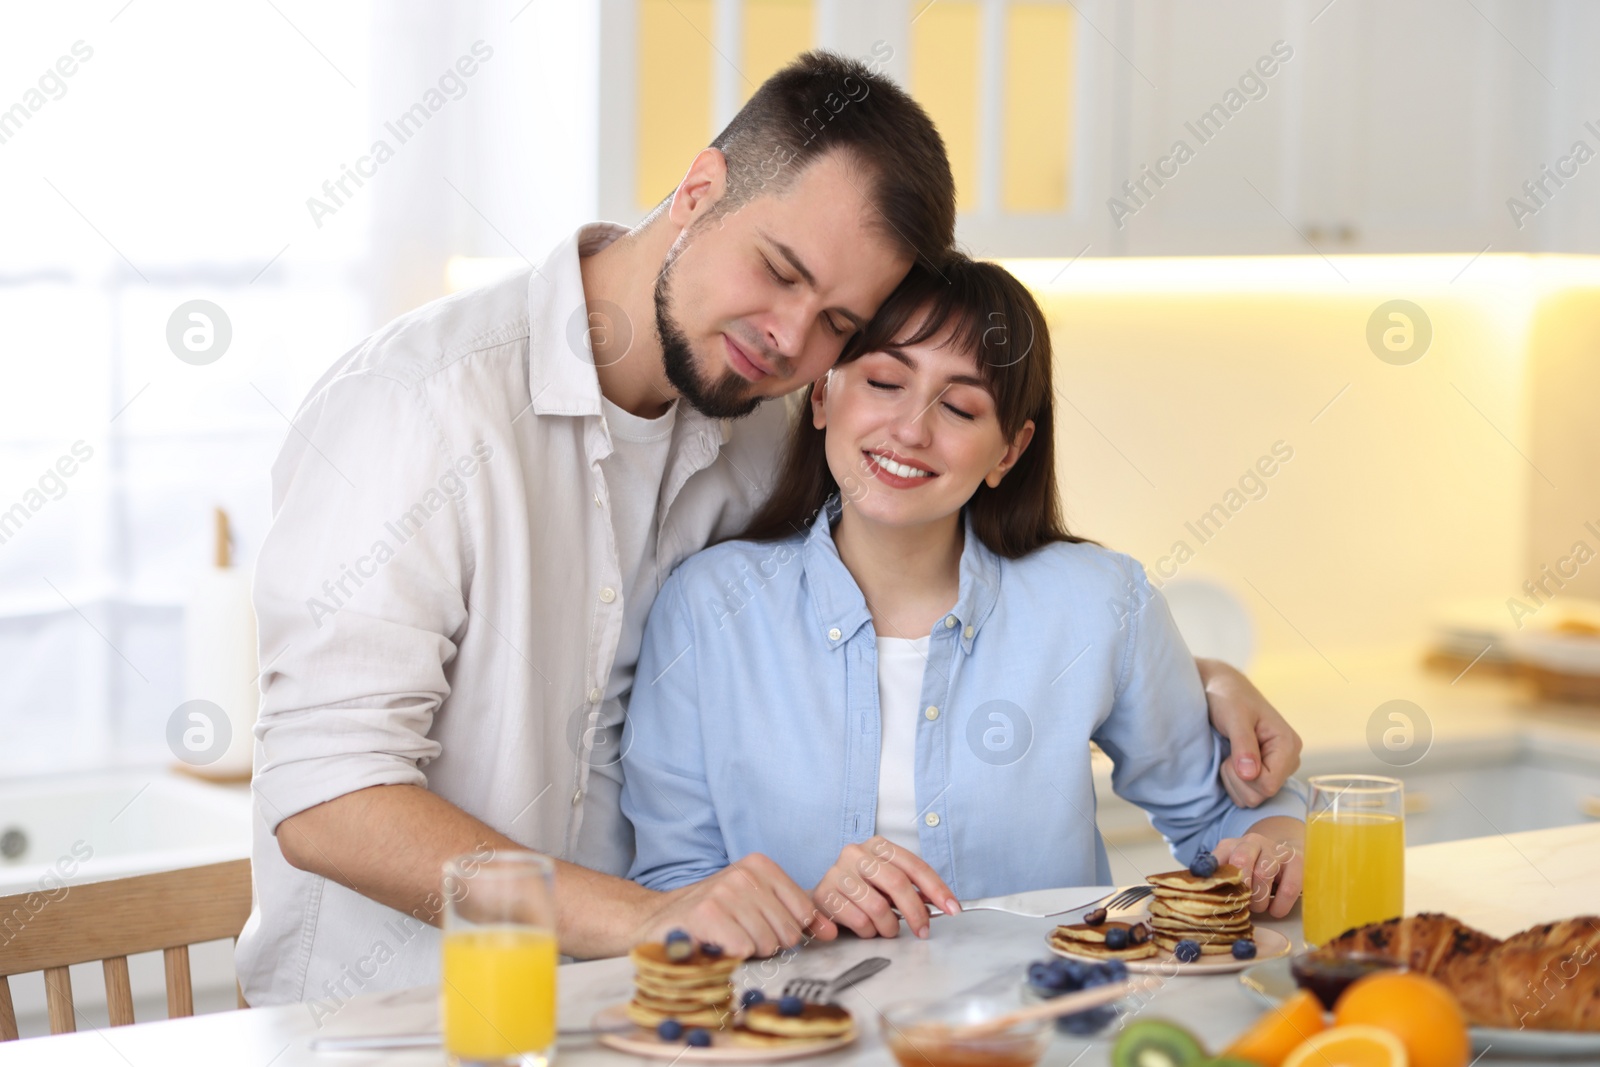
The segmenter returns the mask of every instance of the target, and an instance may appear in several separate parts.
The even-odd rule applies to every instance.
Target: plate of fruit
[[[1321,947],[1286,960],[1275,960],[1246,970],[1238,980],[1270,1007],[1260,1026],[1270,1028],[1274,1019],[1299,1018],[1296,1032],[1313,1033],[1325,1027],[1324,1015],[1330,1012],[1334,1028],[1368,1024],[1397,1033],[1408,1046],[1419,1041],[1450,1051],[1446,1059],[1411,1057],[1411,1066],[1454,1063],[1465,1050],[1544,1057],[1600,1054],[1600,977],[1590,965],[1600,948],[1600,916],[1584,916],[1540,924],[1501,940],[1443,914],[1425,913],[1355,927]]]

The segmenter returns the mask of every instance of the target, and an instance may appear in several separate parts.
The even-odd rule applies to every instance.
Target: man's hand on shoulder
[[[1231,752],[1220,772],[1227,794],[1241,807],[1254,808],[1277,794],[1299,767],[1302,740],[1292,727],[1241,672],[1221,660],[1195,659],[1204,686],[1211,723],[1230,742]]]

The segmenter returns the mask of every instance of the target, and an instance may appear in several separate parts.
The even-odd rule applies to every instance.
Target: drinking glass
[[[452,1067],[543,1067],[550,1062],[556,1042],[557,969],[553,864],[546,857],[530,852],[505,852],[488,858],[475,854],[456,857],[445,864],[440,1013],[445,1053]]]
[[[1332,775],[1311,777],[1307,819],[1303,921],[1306,941],[1318,946],[1352,928],[1402,915],[1404,906],[1404,828],[1403,783],[1398,779],[1378,776]]]

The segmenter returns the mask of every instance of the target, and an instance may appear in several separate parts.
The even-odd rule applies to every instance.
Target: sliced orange
[[[1395,1034],[1406,1047],[1412,1067],[1466,1067],[1470,1059],[1470,1040],[1466,1017],[1454,995],[1436,980],[1410,972],[1380,972],[1357,980],[1344,991],[1334,1006],[1335,1025],[1357,1024],[1375,1026]]]
[[[1294,1049],[1284,1061],[1282,1067],[1408,1067],[1406,1048],[1394,1034],[1374,1026],[1364,1025],[1347,1025],[1330,1028],[1312,1037]]]
[[[1224,1051],[1225,1056],[1248,1061],[1264,1067],[1280,1067],[1290,1052],[1307,1039],[1327,1028],[1321,1003],[1312,993],[1302,990],[1265,1013],[1256,1024],[1233,1041]]]

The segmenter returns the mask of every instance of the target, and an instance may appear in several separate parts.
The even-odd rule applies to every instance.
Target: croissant
[[[1445,915],[1428,913],[1371,924],[1345,932],[1319,949],[1317,954],[1337,957],[1356,953],[1391,958],[1410,970],[1437,979],[1456,996],[1472,1026],[1565,1031],[1600,1031],[1600,916],[1582,916],[1536,926],[1501,941]]]

